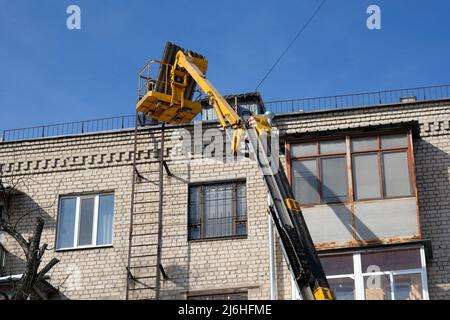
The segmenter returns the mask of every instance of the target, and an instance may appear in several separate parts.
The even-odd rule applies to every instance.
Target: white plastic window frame
[[[96,194],[76,196],[68,196],[60,197],[60,204],[63,199],[72,198],[76,198],[75,219],[75,226],[73,243],[72,247],[66,247],[56,248],[56,251],[76,250],[79,249],[96,248],[109,247],[113,246],[114,240],[114,220],[112,226],[112,238],[111,243],[107,244],[97,245],[98,220],[99,198],[101,196],[115,195],[112,193],[102,193],[100,194]],[[79,237],[81,206],[81,201],[84,199],[91,199],[94,198],[94,213],[93,222],[92,239],[91,244],[87,245],[78,245]],[[56,245],[58,242],[60,223],[59,217],[60,213],[58,210],[58,219]]]
[[[361,253],[357,252],[353,253],[353,258],[354,274],[341,274],[337,275],[327,276],[327,279],[331,279],[348,278],[354,279],[355,283],[355,296],[356,300],[365,300],[364,276],[385,275],[389,276],[390,280],[391,292],[391,299],[395,301],[395,295],[393,283],[393,277],[396,275],[417,274],[421,274],[422,294],[422,300],[429,300],[429,296],[427,280],[426,262],[425,255],[425,251],[423,246],[418,248],[405,248],[405,250],[410,249],[420,249],[421,268],[410,269],[391,271],[374,272],[368,273],[363,273],[361,267]],[[400,251],[403,249],[398,249],[396,250]]]

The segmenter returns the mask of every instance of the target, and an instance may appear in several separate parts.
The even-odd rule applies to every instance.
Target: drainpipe
[[[273,230],[273,225],[272,218],[270,214],[268,214],[269,245],[269,262],[270,284],[270,298],[271,300],[275,300],[277,299],[276,290],[277,290],[276,285],[276,274],[274,249]]]

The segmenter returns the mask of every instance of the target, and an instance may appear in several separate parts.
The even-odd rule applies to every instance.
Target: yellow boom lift
[[[274,171],[270,165],[273,160],[270,150],[270,145],[261,141],[270,134],[271,130],[268,117],[261,115],[252,115],[248,121],[241,117],[206,77],[206,73],[208,62],[204,57],[196,53],[185,50],[171,43],[167,43],[162,61],[151,60],[139,74],[141,79],[145,79],[145,88],[139,88],[141,93],[136,106],[137,110],[146,116],[162,122],[174,124],[189,123],[202,111],[201,102],[193,100],[193,94],[197,85],[208,96],[210,105],[214,108],[221,126],[225,129],[233,128],[232,145],[232,153],[236,153],[245,134],[253,151],[269,195],[269,211],[271,215],[280,239],[284,255],[299,292],[304,300],[334,300],[334,295],[330,288],[316,251],[298,202],[294,198],[293,193],[281,163],[278,163],[278,170]],[[144,70],[150,70],[151,64],[158,64],[159,71],[156,78],[152,78],[149,71],[148,75],[144,76]]]

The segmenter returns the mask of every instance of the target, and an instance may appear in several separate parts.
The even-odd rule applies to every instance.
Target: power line
[[[313,13],[311,16],[298,32],[294,38],[282,53],[271,67],[259,83],[255,90],[256,92],[258,89],[265,80],[273,70],[287,52],[297,39],[304,31],[318,13],[323,6],[327,0],[323,0]]]

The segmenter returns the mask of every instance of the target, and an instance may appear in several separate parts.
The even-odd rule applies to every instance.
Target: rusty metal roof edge
[[[321,129],[311,130],[306,132],[290,133],[291,134],[285,133],[279,137],[285,140],[290,140],[294,139],[299,135],[302,137],[307,137],[312,135],[317,136],[327,136],[337,134],[350,133],[354,133],[360,131],[366,132],[384,129],[401,129],[399,128],[412,129],[413,137],[416,138],[420,137],[420,128],[419,121],[415,120],[408,121],[395,121],[388,123],[373,125],[363,125],[355,127],[351,127],[335,129]]]
[[[407,240],[403,242],[393,243],[380,243],[368,244],[355,247],[341,247],[337,248],[317,249],[318,254],[320,255],[335,254],[339,253],[343,254],[348,253],[363,252],[370,251],[378,249],[398,249],[402,248],[411,247],[424,246],[426,254],[427,260],[433,259],[433,254],[432,250],[431,239],[425,238],[427,239],[411,240]]]

